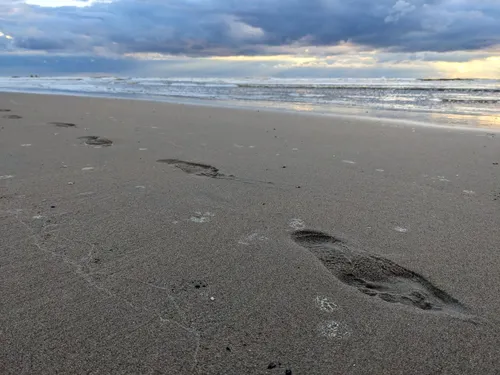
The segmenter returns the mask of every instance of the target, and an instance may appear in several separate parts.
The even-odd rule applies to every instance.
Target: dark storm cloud
[[[110,2],[95,2],[85,7],[44,7],[23,4],[16,0],[0,0],[0,30],[14,38],[7,42],[0,37],[0,48],[12,50],[20,49],[75,53],[130,53],[153,52],[194,56],[267,54],[269,47],[293,45],[331,46],[346,41],[372,48],[381,48],[396,52],[411,52],[428,51],[439,52],[483,49],[500,44],[500,1],[496,0],[253,0],[117,0]]]

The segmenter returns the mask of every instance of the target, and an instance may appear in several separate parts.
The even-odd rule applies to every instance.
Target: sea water
[[[368,79],[347,78],[325,79],[288,79],[266,78],[229,79],[209,78],[159,78],[113,77],[0,77],[0,91],[76,95],[97,96],[178,102],[193,102],[199,104],[206,104],[241,107],[263,108],[324,114],[335,114],[407,120],[433,125],[492,128],[500,128],[500,80],[439,80],[417,79],[388,79],[384,78]]]

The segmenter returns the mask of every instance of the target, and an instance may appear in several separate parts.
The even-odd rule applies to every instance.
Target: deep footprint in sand
[[[190,174],[207,177],[213,178],[228,177],[221,173],[220,173],[218,168],[209,165],[198,163],[184,161],[176,159],[161,159],[156,162],[164,163],[175,166],[180,169],[184,172]]]
[[[8,119],[21,119],[22,117],[23,116],[15,115],[7,115],[3,116],[3,118]]]
[[[457,300],[435,286],[423,277],[387,259],[348,247],[342,240],[321,232],[309,230],[301,230],[293,232],[292,239],[299,245],[307,249],[319,259],[328,270],[342,282],[370,296],[376,296],[387,302],[404,304],[424,310],[431,311],[464,312],[464,308]]]
[[[95,136],[82,136],[84,137],[79,137],[79,139],[84,139],[85,141],[84,143],[88,145],[99,146],[110,146],[114,143],[111,140],[103,137]]]
[[[48,124],[54,125],[58,127],[68,128],[72,128],[76,127],[76,124],[72,123],[60,122],[51,122]]]

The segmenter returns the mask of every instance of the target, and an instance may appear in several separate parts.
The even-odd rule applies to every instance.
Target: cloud
[[[66,0],[61,3],[73,6],[57,6],[58,0],[29,0],[29,4],[19,0],[0,0],[0,32],[13,37],[7,42],[0,36],[0,49],[11,50],[46,51],[60,53],[114,55],[141,53],[158,53],[199,57],[208,56],[256,55],[270,54],[277,49],[292,54],[298,48],[329,48],[347,43],[362,48],[414,53],[423,51],[442,52],[485,49],[500,44],[500,2],[496,0],[261,0],[244,1],[224,0],[116,0],[99,1]]]
[[[387,23],[394,22],[396,22],[401,18],[415,10],[416,10],[416,6],[404,0],[398,0],[391,9],[390,14],[383,20]]]

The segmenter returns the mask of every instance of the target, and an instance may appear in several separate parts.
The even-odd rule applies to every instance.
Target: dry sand
[[[500,373],[500,136],[482,131],[463,131],[412,127],[393,123],[136,101],[0,93],[0,121],[0,374],[496,374]]]

